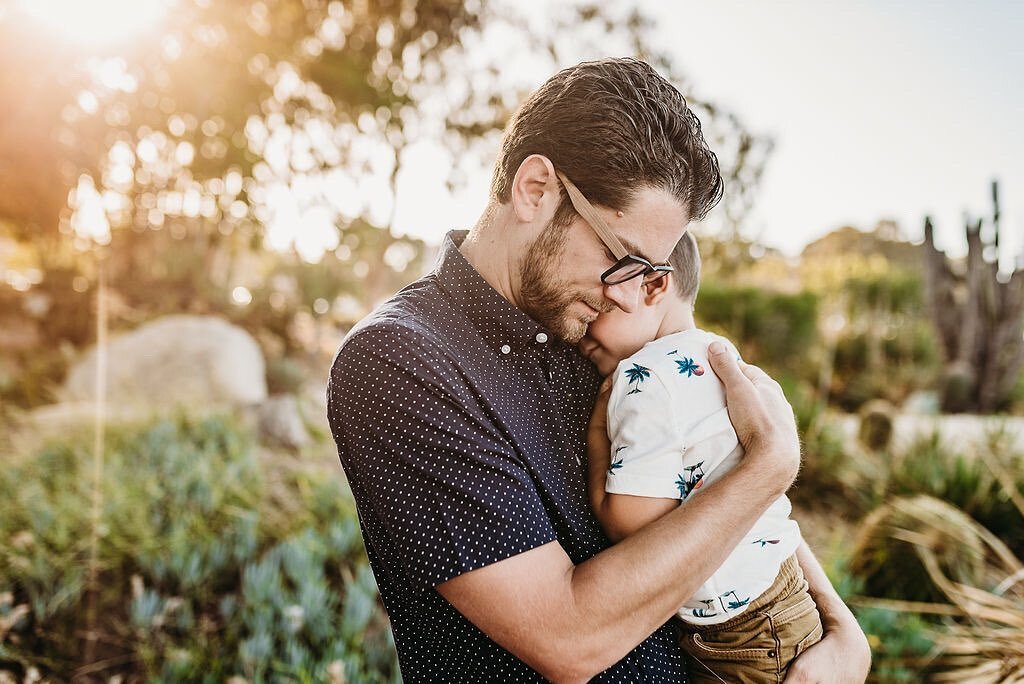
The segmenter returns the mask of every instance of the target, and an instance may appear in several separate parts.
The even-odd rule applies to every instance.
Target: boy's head
[[[693,327],[692,311],[699,287],[701,263],[696,241],[688,230],[674,248],[669,261],[674,270],[659,280],[642,286],[640,304],[632,314],[617,309],[601,314],[590,325],[586,336],[580,345],[581,351],[597,366],[603,376],[611,373],[619,361],[632,355],[647,343],[663,335]]]

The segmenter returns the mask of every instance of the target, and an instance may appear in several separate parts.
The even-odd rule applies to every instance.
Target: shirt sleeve
[[[350,482],[361,517],[373,516],[389,539],[376,551],[400,556],[389,560],[400,565],[414,584],[427,590],[456,576],[518,554],[554,540],[556,536],[537,489],[522,461],[475,398],[472,387],[462,379],[456,362],[420,333],[400,325],[378,325],[362,330],[344,343],[332,366],[328,395],[328,416],[344,469]]]
[[[654,371],[628,361],[620,364],[616,371],[608,408],[608,426],[611,443],[611,461],[605,487],[606,492],[658,498],[681,499],[683,494],[676,484],[682,468],[682,443],[671,411],[666,409],[672,400],[667,387]]]

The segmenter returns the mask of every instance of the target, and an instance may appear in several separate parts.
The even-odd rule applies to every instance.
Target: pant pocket
[[[782,601],[769,612],[775,639],[777,640],[782,661],[785,666],[812,645],[821,640],[823,630],[816,604],[805,588]]]
[[[769,618],[765,614],[757,613],[756,618],[730,628],[709,634],[686,634],[680,645],[690,658],[689,671],[692,679],[702,684],[706,682],[725,682],[741,684],[775,684],[781,681],[781,673],[779,657]]]

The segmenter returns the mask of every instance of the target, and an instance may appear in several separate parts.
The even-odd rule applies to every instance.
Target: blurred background
[[[378,303],[428,269],[446,230],[471,226],[482,211],[501,129],[521,99],[558,69],[601,56],[640,55],[675,83],[698,113],[727,181],[725,200],[695,231],[706,263],[697,322],[734,339],[747,358],[779,377],[795,407],[805,447],[805,467],[791,495],[802,529],[868,634],[874,653],[873,682],[998,682],[1024,679],[1024,127],[1024,9],[1007,3],[667,3],[414,0],[0,0],[0,494],[0,681],[400,681],[394,647],[324,415],[329,362],[347,330]]]

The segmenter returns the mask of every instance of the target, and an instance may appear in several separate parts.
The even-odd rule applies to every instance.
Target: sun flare
[[[23,14],[50,28],[57,30],[73,42],[85,45],[97,46],[127,39],[153,26],[167,11],[173,0],[93,0],[86,2],[79,0],[17,0],[17,9]]]

